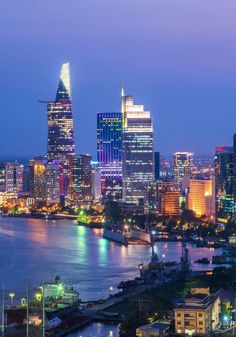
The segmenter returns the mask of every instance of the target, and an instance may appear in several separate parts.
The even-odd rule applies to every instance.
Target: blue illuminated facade
[[[221,220],[230,221],[232,218],[234,210],[234,206],[233,183],[233,147],[217,147],[215,155],[215,186],[216,208],[216,219],[220,221]]]
[[[116,198],[121,197],[122,179],[122,114],[118,112],[110,113],[97,113],[97,158],[99,166],[101,172],[102,194],[105,195],[111,195]]]

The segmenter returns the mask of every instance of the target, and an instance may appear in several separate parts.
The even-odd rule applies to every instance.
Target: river
[[[116,291],[116,287],[120,281],[133,278],[138,275],[138,264],[142,262],[147,263],[150,258],[151,250],[149,246],[130,246],[126,247],[102,238],[102,229],[91,229],[79,226],[73,220],[53,220],[14,218],[0,218],[0,282],[4,282],[9,291],[16,293],[16,297],[24,294],[27,278],[32,288],[36,287],[40,282],[52,280],[55,275],[60,275],[64,283],[72,284],[79,288],[81,299],[86,300],[104,298]],[[155,248],[158,255],[169,261],[179,260],[181,253],[181,244],[177,242],[162,242],[156,244]],[[104,328],[101,336],[117,336],[117,326],[107,326],[96,323],[84,329],[82,334],[77,333],[72,336],[80,337],[100,336],[99,331]],[[209,269],[213,266],[196,265],[194,260],[204,257],[210,258],[214,255],[222,253],[220,249],[196,248],[188,246],[194,269],[204,268]]]

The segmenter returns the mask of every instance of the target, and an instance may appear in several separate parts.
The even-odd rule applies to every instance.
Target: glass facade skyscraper
[[[6,192],[22,192],[23,190],[23,172],[24,166],[21,164],[17,162],[13,162],[11,163],[7,163],[5,167],[5,188]]]
[[[102,195],[109,194],[115,197],[121,197],[122,177],[122,114],[118,112],[114,113],[97,113],[97,157],[99,168],[101,173]]]
[[[72,109],[71,95],[70,74],[70,70],[69,63],[66,63],[62,66],[59,83],[56,95],[55,101],[51,102],[48,102],[47,106],[48,124],[48,141],[47,152],[48,160],[58,160],[62,168],[61,184],[61,195],[66,194],[69,183],[69,166],[70,158],[75,155],[74,134],[73,116]]]
[[[4,162],[0,162],[0,192],[6,191],[5,190],[5,178],[6,170],[6,166]]]
[[[193,153],[185,152],[176,152],[174,155],[174,174],[175,186],[177,190],[181,190],[182,188],[182,182],[184,177],[189,177],[191,174],[192,154]]]
[[[91,162],[91,156],[88,154],[82,154],[78,155],[75,155],[70,164],[74,166],[71,168],[72,176],[71,188],[71,192],[73,197],[73,199],[90,199],[91,197],[91,173],[92,169]]]
[[[233,147],[217,147],[215,153],[215,187],[216,209],[216,217],[219,221],[222,219],[228,221],[232,219],[234,208],[233,183],[233,172],[234,168],[233,163]]]
[[[30,177],[29,181],[29,185],[31,196],[37,201],[46,201],[46,167],[47,161],[42,157],[35,157],[29,161],[29,173]]]
[[[58,160],[48,160],[46,165],[46,169],[45,173],[46,177],[46,196],[47,202],[48,204],[53,203],[59,203],[61,195],[60,190],[60,176],[61,166]]]
[[[155,180],[159,180],[160,178],[160,152],[155,152],[154,156],[155,158]]]
[[[148,185],[154,181],[154,150],[153,129],[153,125],[150,112],[144,110],[144,106],[134,104],[133,96],[125,96],[122,89],[122,121],[123,135],[122,139],[123,171],[123,197],[124,201],[132,203],[137,203],[141,201],[145,198]]]

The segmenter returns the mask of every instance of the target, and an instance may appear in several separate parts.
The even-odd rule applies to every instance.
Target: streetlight
[[[225,322],[226,328],[228,325],[228,317],[229,316],[225,315],[223,317],[224,324]]]
[[[13,292],[9,294],[9,296],[11,299],[11,306],[13,306],[13,302],[15,294]]]

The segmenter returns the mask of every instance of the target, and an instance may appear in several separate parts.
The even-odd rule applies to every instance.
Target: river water
[[[151,250],[149,246],[131,246],[125,247],[102,238],[102,229],[91,229],[79,226],[73,220],[53,220],[14,218],[0,218],[0,283],[4,282],[8,290],[16,293],[16,297],[24,294],[27,278],[32,288],[37,286],[43,281],[51,281],[55,275],[60,275],[64,283],[72,284],[79,288],[81,299],[86,300],[104,298],[116,291],[116,287],[120,281],[133,278],[138,275],[138,264],[142,262],[146,263],[150,260]],[[92,336],[114,337],[118,336],[117,326],[113,326],[94,323],[80,332],[73,334],[73,336],[94,337]],[[181,253],[181,244],[178,242],[156,243],[155,248],[158,255],[169,261],[179,260]],[[194,269],[204,268],[209,269],[213,266],[196,265],[194,260],[204,257],[210,257],[221,253],[221,249],[195,248],[189,246],[190,256],[192,260]]]

